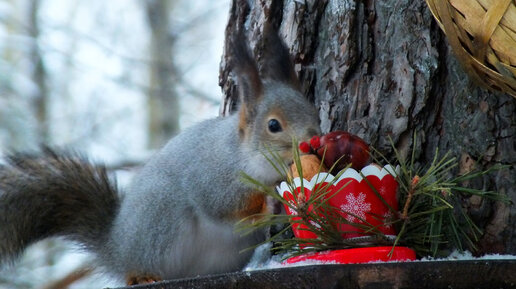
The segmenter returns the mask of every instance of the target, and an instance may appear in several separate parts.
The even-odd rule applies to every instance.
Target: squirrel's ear
[[[263,94],[263,86],[256,63],[251,55],[249,46],[247,44],[246,37],[242,28],[236,31],[231,38],[228,54],[230,57],[231,65],[236,74],[237,80],[238,91],[240,99],[240,107],[239,111],[240,117],[239,129],[241,134],[245,134],[248,124],[254,119],[258,103]]]
[[[299,89],[300,85],[297,75],[294,70],[294,66],[288,49],[282,40],[279,36],[277,31],[271,25],[266,23],[263,29],[263,41],[262,39],[264,55],[263,56],[264,62],[262,65],[262,77],[282,82],[288,84],[297,89]]]

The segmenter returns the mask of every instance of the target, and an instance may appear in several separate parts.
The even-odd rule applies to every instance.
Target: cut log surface
[[[148,285],[141,285],[124,288],[159,289],[222,288],[227,289],[296,288],[294,289],[313,288],[323,289],[338,288],[346,289],[357,288],[379,289],[400,288],[452,288],[456,289],[465,288],[484,288],[488,289],[501,288],[516,288],[516,259],[512,260],[480,260],[415,262],[355,264],[343,265],[316,265],[231,273],[193,278],[165,281]]]

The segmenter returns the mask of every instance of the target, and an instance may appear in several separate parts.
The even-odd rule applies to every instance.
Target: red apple
[[[336,163],[333,171],[338,171],[350,164],[352,168],[358,170],[364,167],[369,161],[370,156],[369,153],[369,145],[364,140],[357,136],[344,131],[334,131],[320,137],[320,146],[314,149],[319,157],[322,159],[324,154],[324,163],[329,169]]]

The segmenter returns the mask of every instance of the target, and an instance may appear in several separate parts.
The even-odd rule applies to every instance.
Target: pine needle
[[[452,170],[457,169],[458,161],[448,152],[441,156],[438,149],[429,165],[425,167],[417,166],[415,153],[417,146],[414,140],[410,160],[405,160],[395,146],[391,138],[389,139],[396,159],[395,164],[399,164],[399,173],[395,176],[398,183],[400,212],[395,211],[393,207],[387,203],[367,179],[362,175],[375,194],[397,218],[387,221],[381,225],[372,225],[359,216],[328,205],[327,201],[340,192],[345,186],[332,194],[330,189],[349,165],[330,181],[326,179],[317,180],[318,185],[313,190],[308,200],[303,194],[292,193],[292,201],[286,200],[272,188],[264,185],[242,172],[242,178],[245,182],[281,203],[298,214],[294,215],[281,214],[277,215],[270,214],[250,216],[239,223],[239,229],[245,233],[272,225],[282,224],[286,227],[265,242],[273,241],[275,245],[272,250],[283,254],[287,257],[332,249],[339,249],[366,246],[362,243],[342,237],[347,233],[361,234],[369,241],[379,244],[391,243],[394,248],[401,245],[414,249],[419,256],[441,256],[454,249],[461,251],[467,249],[474,250],[482,232],[460,205],[462,196],[476,195],[488,199],[505,203],[510,203],[508,196],[491,191],[486,191],[464,187],[461,184],[469,180],[478,178],[497,170],[506,169],[508,166],[494,166],[484,171],[475,171],[451,178]],[[289,174],[289,168],[273,150],[267,149],[266,158],[287,183],[289,190],[295,192],[295,186]],[[305,187],[297,139],[293,141],[293,161],[296,165],[301,181],[301,193]],[[283,239],[284,232],[293,228],[315,234],[315,238],[307,239],[295,238]],[[378,228],[383,225],[394,225],[398,233],[394,240],[390,240]],[[372,147],[373,159],[378,163],[386,163],[394,167],[383,154]],[[343,232],[338,224],[351,226],[356,229],[351,232]],[[362,222],[350,222],[343,216],[352,216]],[[383,216],[372,216],[379,220]],[[336,167],[335,163],[330,170]]]

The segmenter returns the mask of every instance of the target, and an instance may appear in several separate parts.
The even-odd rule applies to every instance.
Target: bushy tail
[[[11,260],[22,252],[27,245],[50,236],[63,236],[79,242],[87,248],[96,251],[105,243],[112,223],[119,210],[120,200],[115,184],[110,182],[105,167],[94,165],[77,154],[67,153],[59,154],[49,149],[44,149],[42,153],[36,155],[22,154],[14,154],[5,158],[5,163],[0,165],[0,264],[6,261]]]

